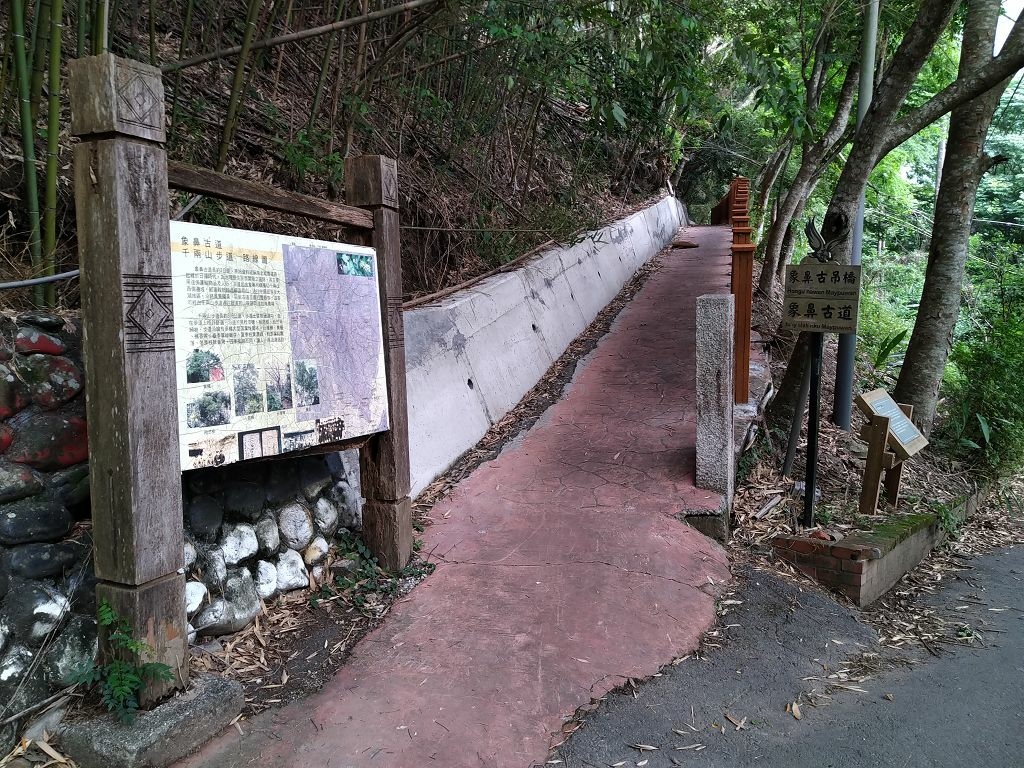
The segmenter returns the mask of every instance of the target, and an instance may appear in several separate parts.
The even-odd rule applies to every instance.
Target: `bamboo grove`
[[[734,62],[714,45],[712,6],[644,0],[611,4],[589,0],[457,4],[426,0],[390,4],[376,0],[347,0],[304,4],[291,0],[173,0],[163,3],[120,0],[4,0],[8,12],[2,23],[0,138],[5,166],[0,181],[9,214],[2,233],[4,275],[32,277],[75,267],[64,75],[68,58],[107,50],[161,67],[167,94],[170,158],[331,198],[341,196],[344,158],[351,153],[380,152],[400,158],[407,284],[414,292],[444,287],[510,259],[551,238],[565,238],[617,212],[630,200],[655,194],[670,178],[699,195],[700,173],[687,177],[681,162],[717,132],[730,95],[714,83]],[[205,200],[178,200],[195,220],[258,227],[251,214]],[[36,303],[74,302],[74,287],[48,285],[29,297]],[[712,153],[693,167],[729,174],[729,156]]]

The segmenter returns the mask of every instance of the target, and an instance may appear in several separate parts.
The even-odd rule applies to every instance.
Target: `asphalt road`
[[[941,656],[913,655],[914,665],[892,668],[859,685],[868,692],[840,691],[827,707],[803,705],[799,722],[784,707],[818,683],[802,678],[818,676],[858,650],[879,651],[875,632],[857,620],[856,613],[827,598],[759,572],[745,573],[736,598],[743,601],[722,619],[728,639],[701,660],[689,659],[631,692],[612,695],[552,757],[568,768],[645,765],[649,768],[680,765],[701,767],[784,766],[788,768],[951,767],[1019,768],[1024,765],[1024,546],[973,559],[967,582],[953,578],[927,602],[954,612],[967,624],[984,629],[984,647],[942,646]],[[745,725],[739,732],[725,717],[727,713]],[[660,749],[640,752],[629,744],[646,744]],[[699,743],[707,746],[701,751],[674,749]]]

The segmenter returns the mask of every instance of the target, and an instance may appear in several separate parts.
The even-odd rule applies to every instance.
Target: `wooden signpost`
[[[820,386],[825,333],[856,333],[860,290],[860,267],[840,264],[832,260],[831,250],[846,232],[827,243],[815,227],[812,218],[805,229],[813,249],[800,265],[789,265],[786,273],[782,328],[810,332],[810,356],[805,380],[809,396],[807,451],[805,480],[803,526],[814,526],[814,515],[820,410]],[[803,394],[794,419],[791,445],[795,445],[803,410]]]
[[[883,388],[857,396],[856,404],[871,421],[861,429],[860,437],[869,444],[859,505],[859,513],[866,515],[874,514],[877,507],[884,475],[887,502],[895,505],[898,501],[904,461],[908,459],[928,445],[928,441],[912,422],[913,406],[897,404]]]

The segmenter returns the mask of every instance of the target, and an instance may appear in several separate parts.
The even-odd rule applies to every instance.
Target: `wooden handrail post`
[[[154,648],[153,661],[169,665],[176,675],[172,682],[149,681],[139,697],[145,707],[187,684],[187,625],[184,602],[183,523],[177,431],[178,426],[173,323],[163,88],[159,69],[105,54],[70,61],[71,132],[81,140],[74,148],[74,173],[86,369],[92,516],[98,600],[107,602],[131,627],[136,637]],[[107,658],[116,653],[101,633],[101,645]]]
[[[402,570],[411,558],[413,541],[411,510],[406,368],[402,306],[403,293],[400,242],[397,162],[393,159],[374,154],[347,158],[345,168],[346,204],[370,209],[374,218],[373,243],[376,250],[381,301],[390,425],[389,430],[374,436],[360,451],[362,493],[366,501],[363,510],[363,535],[367,545],[383,567],[393,571]]]
[[[752,230],[749,224],[749,180],[740,176],[732,182],[732,203],[730,220],[732,224],[732,292],[735,296],[734,399],[735,403],[746,403],[749,397],[749,375],[752,308],[753,254],[756,247],[752,242]]]

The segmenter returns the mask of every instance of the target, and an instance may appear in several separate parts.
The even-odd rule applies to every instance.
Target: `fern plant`
[[[133,724],[139,705],[138,695],[148,683],[156,681],[169,681],[173,679],[173,671],[168,665],[143,659],[152,658],[155,652],[150,645],[136,638],[130,624],[119,616],[107,601],[102,601],[98,609],[98,624],[108,629],[107,641],[114,654],[122,653],[129,658],[112,658],[104,664],[92,662],[75,673],[74,681],[90,689],[97,688],[103,705],[123,723],[127,725]]]

